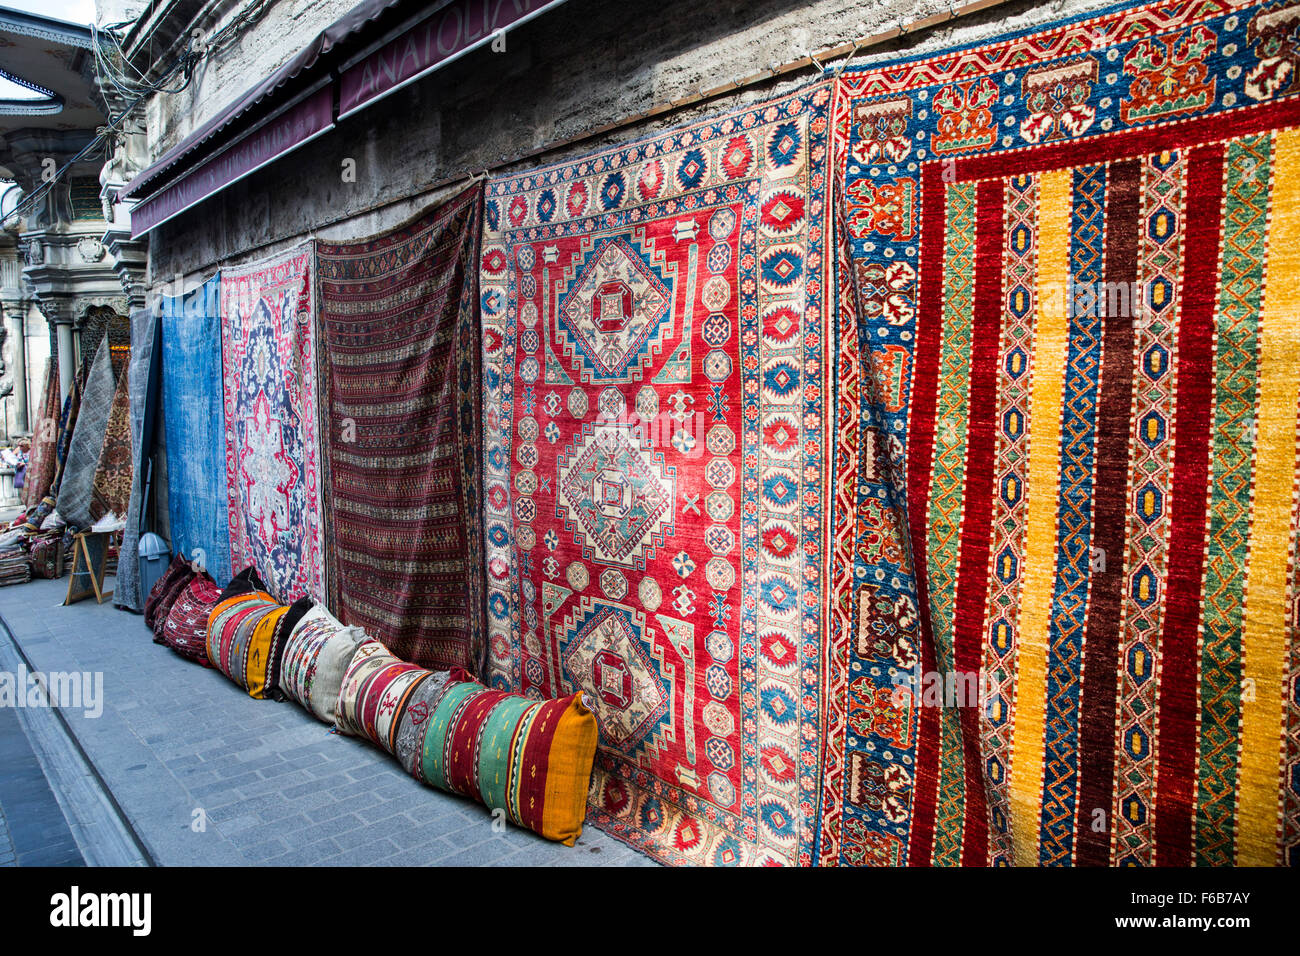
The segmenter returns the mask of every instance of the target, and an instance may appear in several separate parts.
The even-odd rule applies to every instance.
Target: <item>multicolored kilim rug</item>
[[[484,644],[484,603],[480,418],[481,360],[476,280],[483,189],[477,186],[390,233],[352,244],[317,243],[319,295],[319,372],[325,528],[329,604],[343,623],[363,627],[402,659],[428,668],[481,667]]]
[[[128,508],[132,484],[132,437],[130,424],[129,371],[125,365],[120,372],[116,390],[111,404],[92,486],[91,517],[97,520],[110,513],[124,519]]]
[[[185,295],[161,298],[163,427],[166,441],[168,519],[172,551],[204,566],[217,585],[224,587],[231,579],[230,500],[226,467],[226,422],[223,410],[222,367],[221,279],[217,275]]]
[[[305,595],[323,598],[323,544],[320,511],[320,479],[317,419],[313,286],[314,256],[310,241],[282,254],[221,273],[221,326],[231,567],[254,566],[276,600],[287,604]]]
[[[834,503],[827,747],[817,860],[830,864],[1295,864],[1300,846],[1300,591],[1297,426],[1300,383],[1300,6],[1184,0],[1125,8],[973,48],[842,74],[833,111],[835,163],[846,171],[843,209],[854,255],[838,278],[846,294],[838,330],[837,469],[827,496]]]
[[[36,418],[32,424],[33,433],[29,464],[25,479],[23,503],[30,508],[37,506],[49,491],[55,476],[57,463],[56,456],[59,432],[60,402],[59,374],[56,358],[46,360],[46,370],[42,395]]]
[[[550,699],[582,689],[594,703],[602,739],[591,784],[589,821],[665,861],[722,865],[811,861],[821,737],[822,536],[824,361],[827,115],[831,85],[821,81],[804,90],[706,122],[489,184],[482,258],[489,654],[486,678],[492,686]]]

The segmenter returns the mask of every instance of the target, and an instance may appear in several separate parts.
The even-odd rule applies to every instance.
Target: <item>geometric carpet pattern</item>
[[[818,494],[825,462],[822,410],[828,369],[821,332],[830,292],[826,277],[828,81],[792,94],[637,142],[488,183],[480,274],[484,346],[485,474],[488,642],[487,682],[540,699],[582,691],[596,714],[601,731],[587,819],[667,863],[720,865],[811,862],[821,731],[822,540],[826,512]]]
[[[834,153],[844,181],[841,225],[853,248],[844,265],[839,374],[831,631],[827,712],[848,714],[845,729],[829,731],[818,856],[821,863],[941,865],[1267,865],[1295,863],[1300,841],[1300,646],[1298,407],[1300,400],[1300,310],[1294,277],[1300,261],[1300,107],[1294,76],[1300,9],[1212,1],[1134,6],[953,52],[843,74],[836,92]]]

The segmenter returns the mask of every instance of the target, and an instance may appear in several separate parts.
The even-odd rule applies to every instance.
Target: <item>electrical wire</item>
[[[125,75],[100,74],[99,67],[103,61],[98,29],[92,25],[93,46],[96,58],[97,76],[107,75],[112,86],[121,93],[123,99],[130,97],[131,101],[115,116],[110,116],[108,124],[97,128],[95,137],[73,157],[22,199],[4,220],[21,219],[46,197],[69,170],[99,149],[107,150],[107,142],[146,97],[162,93],[180,93],[192,82],[195,65],[200,58],[191,40],[178,58],[151,83],[133,85]],[[165,85],[176,73],[183,71],[183,79],[179,86],[169,90]]]
[[[97,128],[95,137],[80,151],[30,193],[25,195],[4,220],[21,218],[37,206],[71,168],[102,148],[106,154],[108,141],[146,97],[161,94],[172,95],[180,93],[191,84],[196,65],[205,57],[224,50],[248,27],[261,20],[274,0],[260,0],[239,12],[226,26],[209,37],[198,50],[192,36],[181,54],[151,82],[134,64],[122,46],[120,32],[134,25],[134,21],[120,21],[100,27],[90,23],[96,77],[102,86],[129,103],[105,125]],[[135,73],[135,77],[128,76],[114,61],[114,55]],[[169,86],[177,72],[182,74],[179,84]]]

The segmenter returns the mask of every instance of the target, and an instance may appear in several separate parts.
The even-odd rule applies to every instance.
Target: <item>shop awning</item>
[[[339,117],[350,115],[491,40],[500,31],[527,21],[564,0],[440,0],[409,16],[415,0],[364,0],[317,36],[279,70],[250,89],[139,173],[119,196],[137,203],[132,212],[132,233],[135,238],[329,130]]]
[[[333,84],[328,84],[310,95],[299,99],[280,112],[222,146],[217,153],[137,202],[131,213],[133,237],[139,236],[332,128]]]
[[[503,29],[522,24],[564,0],[459,0],[428,17],[421,23],[345,69],[340,76],[339,118],[343,118],[356,112],[488,42]]]

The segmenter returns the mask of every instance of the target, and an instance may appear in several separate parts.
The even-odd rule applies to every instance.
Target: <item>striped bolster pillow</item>
[[[572,846],[582,831],[591,772],[597,741],[597,721],[578,694],[543,702],[482,686],[461,668],[430,674],[410,695],[397,722],[396,755],[409,774],[424,783],[474,799],[492,809],[502,808],[512,821],[549,839]]]
[[[434,673],[414,664],[405,662],[391,654],[381,642],[369,637],[358,645],[343,677],[336,708],[335,728],[343,734],[365,738],[391,753],[395,753],[395,737],[398,716],[415,689]]]
[[[225,598],[212,610],[207,629],[207,656],[213,665],[252,697],[261,699],[278,694],[279,670],[285,637],[312,606],[308,598],[288,607],[279,604],[267,592],[253,591]]]
[[[283,696],[298,703],[319,719],[330,724],[336,724],[338,697],[345,674],[358,646],[367,639],[364,631],[356,627],[344,627],[322,605],[315,605],[286,639],[281,668],[279,686]]]

